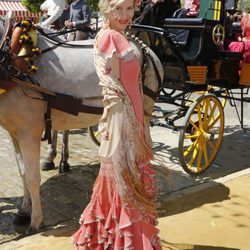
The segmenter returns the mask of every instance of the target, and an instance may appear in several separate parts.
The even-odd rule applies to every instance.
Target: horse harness
[[[34,27],[39,33],[54,42],[54,45],[43,50],[39,50],[38,48],[32,48],[31,53],[27,53],[24,55],[13,55],[12,48],[10,47],[11,41],[11,30],[16,27],[12,25],[13,23],[11,19],[7,19],[7,27],[4,36],[1,41],[0,54],[0,68],[1,78],[10,82],[14,82],[24,87],[26,87],[39,92],[43,95],[42,100],[47,101],[47,110],[45,114],[45,132],[42,140],[48,140],[49,145],[51,142],[51,128],[52,130],[51,111],[52,108],[74,115],[78,115],[79,112],[94,114],[102,114],[104,108],[90,106],[82,104],[82,99],[76,98],[72,96],[53,92],[41,87],[39,83],[32,77],[32,73],[36,73],[36,70],[27,72],[25,72],[9,62],[19,59],[26,60],[28,57],[30,61],[34,55],[33,50],[37,52],[36,56],[47,52],[54,49],[59,46],[67,46],[70,48],[77,46],[78,47],[92,48],[94,45],[79,45],[67,43],[54,39],[52,35],[56,36],[63,33],[56,32],[51,34],[45,33],[42,28],[35,26]],[[147,87],[144,83],[146,70],[148,65],[147,62],[147,58],[149,58],[153,66],[159,85],[161,84],[161,78],[153,58],[147,50],[147,46],[134,36],[132,36],[127,38],[133,41],[141,51],[142,55],[142,60],[141,77],[144,95],[145,94],[154,100],[157,96],[157,94]],[[24,31],[28,31],[25,27]],[[15,39],[19,41],[21,39]]]

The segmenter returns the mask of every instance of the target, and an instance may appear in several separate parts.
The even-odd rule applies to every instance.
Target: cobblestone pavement
[[[91,140],[86,130],[80,132],[71,134],[69,139],[70,157],[69,162],[71,166],[71,171],[66,174],[58,174],[58,169],[46,172],[41,172],[42,176],[41,189],[42,204],[44,215],[44,224],[42,230],[46,230],[57,225],[62,225],[66,226],[73,221],[78,222],[79,215],[88,202],[90,197],[92,186],[98,172],[99,165],[97,159],[97,152],[98,148]],[[154,149],[155,155],[165,163],[168,168],[171,179],[163,177],[164,173],[157,178],[163,190],[158,199],[163,203],[166,198],[186,188],[206,182],[213,182],[218,178],[245,169],[249,168],[250,132],[243,133],[238,126],[233,123],[226,126],[222,145],[218,155],[214,162],[205,173],[197,177],[187,175],[180,166],[178,158],[178,142],[179,134],[165,128],[153,127],[151,132],[154,143]],[[0,244],[22,237],[25,237],[24,232],[24,228],[16,228],[13,224],[13,219],[21,200],[23,190],[9,137],[4,130],[0,127],[0,165],[1,169],[0,182]],[[47,144],[43,141],[41,162],[47,151]],[[60,154],[59,152],[55,162],[57,167],[60,160]],[[58,149],[60,149],[61,143],[61,135],[59,135],[58,143],[59,141]],[[156,162],[154,165],[156,169],[161,170]]]

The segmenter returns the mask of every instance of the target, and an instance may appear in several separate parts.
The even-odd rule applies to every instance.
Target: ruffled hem
[[[142,214],[141,210],[122,205],[120,198],[113,182],[105,176],[99,175],[95,184],[91,201],[82,214],[79,222],[81,226],[79,230],[72,236],[74,246],[79,250],[95,249],[122,250],[142,250],[161,249],[158,239],[158,230],[155,226],[156,222],[156,214]],[[149,195],[154,195],[154,187],[152,177],[155,174],[150,165],[140,168],[140,172],[142,180]],[[112,193],[112,199],[108,193]]]

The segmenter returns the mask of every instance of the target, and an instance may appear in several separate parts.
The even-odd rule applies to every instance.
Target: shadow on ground
[[[216,246],[208,246],[202,245],[184,244],[180,244],[167,242],[163,241],[162,244],[163,250],[241,250],[238,248],[231,248]]]
[[[217,157],[213,165],[204,173],[199,176],[191,176],[185,173],[179,165],[179,152],[177,147],[171,147],[160,142],[154,142],[154,150],[158,159],[167,160],[168,172],[168,178],[166,178],[166,174],[158,164],[154,164],[154,168],[160,172],[157,182],[160,183],[161,193],[159,196],[160,205],[160,216],[168,216],[190,210],[208,203],[213,203],[229,199],[230,190],[222,184],[218,184],[211,188],[189,195],[171,200],[167,200],[169,194],[206,182],[212,182],[219,177],[225,176],[231,173],[236,172],[249,167],[247,153],[249,154],[250,144],[250,133],[244,133],[241,131],[232,132],[237,128],[233,127],[226,127],[225,134],[221,148]],[[64,236],[68,236],[78,228],[78,221],[81,213],[88,203],[92,192],[92,187],[98,173],[99,166],[96,162],[85,165],[78,165],[72,166],[70,172],[66,174],[57,174],[52,177],[47,179],[41,186],[41,190],[42,204],[44,216],[44,224],[42,230],[44,235]],[[10,240],[16,237],[20,237],[25,230],[16,233],[13,229],[12,222],[16,211],[15,207],[21,203],[20,197],[6,197],[0,199],[0,220],[6,224],[0,227],[0,234],[5,235],[12,235]],[[192,246],[196,248],[185,248],[188,249],[227,249],[225,248],[215,248],[208,246]],[[48,230],[58,225],[62,228],[59,235],[56,230]]]

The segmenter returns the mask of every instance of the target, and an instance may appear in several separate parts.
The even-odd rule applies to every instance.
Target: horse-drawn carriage
[[[135,24],[129,32],[140,39],[155,52],[161,61],[164,71],[164,79],[156,98],[156,103],[167,103],[176,107],[173,111],[163,110],[156,106],[156,110],[162,112],[157,114],[152,118],[164,118],[164,122],[153,119],[152,124],[168,127],[180,131],[179,144],[179,154],[180,162],[184,170],[191,174],[199,174],[207,169],[211,164],[215,158],[219,150],[223,136],[224,124],[224,113],[223,109],[227,100],[230,100],[230,104],[234,105],[236,100],[241,101],[241,116],[239,117],[242,128],[243,126],[243,103],[248,101],[247,95],[250,82],[250,64],[242,63],[243,55],[241,52],[234,52],[228,51],[228,46],[234,35],[233,31],[234,23],[233,15],[236,11],[236,1],[212,0],[207,1],[201,0],[199,16],[194,18],[186,17],[175,17],[165,18],[161,27],[156,27],[145,25]],[[235,88],[240,91],[234,92]]]
[[[249,64],[242,63],[239,69],[243,53],[231,52],[227,50],[229,42],[233,39],[233,20],[232,15],[236,10],[236,1],[228,0],[212,0],[208,1],[201,1],[200,6],[199,16],[194,18],[185,16],[185,11],[179,9],[179,4],[173,5],[170,9],[173,13],[168,12],[166,17],[160,25],[156,21],[157,27],[147,24],[151,20],[142,22],[147,25],[134,24],[127,34],[152,49],[160,60],[164,71],[164,78],[157,94],[145,88],[145,92],[159,103],[164,103],[176,106],[174,111],[162,110],[157,105],[155,108],[159,115],[154,115],[151,124],[167,127],[180,131],[179,146],[179,152],[180,162],[185,171],[192,174],[199,174],[208,168],[215,158],[219,150],[223,136],[224,124],[223,107],[228,99],[232,101],[239,99],[242,103],[248,99],[243,96],[243,90],[250,81],[249,76]],[[231,89],[241,89],[241,98],[236,98],[232,93]],[[89,129],[93,139],[97,139],[93,129]],[[54,40],[56,31],[48,36]],[[243,112],[240,121],[243,127]],[[159,118],[164,118],[165,122],[159,122]],[[92,112],[98,113],[102,111],[98,109]],[[170,0],[167,4],[174,3]],[[140,17],[136,20],[142,21]]]

